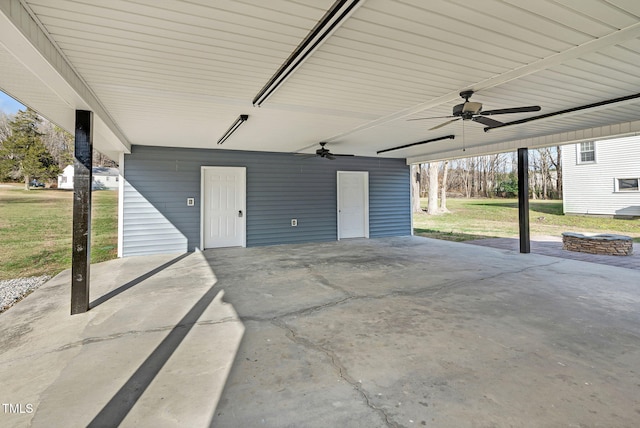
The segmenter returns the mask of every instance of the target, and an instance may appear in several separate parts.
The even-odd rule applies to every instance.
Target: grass
[[[417,235],[453,241],[461,241],[497,237],[517,237],[519,233],[518,216],[518,201],[514,199],[447,199],[447,205],[450,213],[430,216],[425,213],[414,213],[414,230]],[[611,233],[622,234],[633,237],[635,242],[640,242],[640,219],[629,220],[598,217],[576,216],[567,216],[563,214],[562,201],[530,201],[530,232],[532,236],[539,235],[561,236],[562,232],[568,231],[584,233]],[[423,199],[422,206],[426,207],[427,199]]]
[[[72,215],[73,192],[69,191],[48,189],[35,189],[27,192],[20,186],[0,187],[0,240],[2,247],[0,254],[0,280],[31,276],[54,275],[71,267]],[[92,235],[91,262],[95,263],[112,259],[117,257],[117,201],[118,193],[113,191],[95,191],[92,200]]]

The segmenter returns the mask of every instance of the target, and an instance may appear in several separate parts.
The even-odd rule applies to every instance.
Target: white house
[[[99,167],[93,167],[92,170],[93,179],[92,188],[95,190],[118,190],[119,186],[119,173],[117,168]],[[74,189],[74,165],[68,165],[58,177],[58,189]]]
[[[589,141],[571,145],[562,146],[563,190],[564,213],[568,214],[601,215],[620,217],[636,217],[640,215],[640,136],[635,136],[608,140]]]

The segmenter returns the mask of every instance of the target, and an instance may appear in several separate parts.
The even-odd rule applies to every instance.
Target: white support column
[[[119,258],[123,258],[124,234],[124,199],[125,177],[125,153],[121,152],[119,156],[119,177],[118,200],[118,233],[117,254]]]

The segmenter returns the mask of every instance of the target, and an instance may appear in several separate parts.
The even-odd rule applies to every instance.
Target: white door
[[[361,237],[369,237],[369,225],[368,177],[368,172],[355,172],[337,171],[338,215],[338,239]]]
[[[245,230],[246,220],[245,204],[246,180],[246,167],[202,167],[202,220],[203,248],[246,246]]]

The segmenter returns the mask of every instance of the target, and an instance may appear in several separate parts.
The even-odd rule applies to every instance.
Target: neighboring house
[[[119,186],[119,172],[117,168],[97,167],[93,167],[92,174],[93,179],[92,186],[93,190],[118,190]],[[74,189],[74,165],[68,165],[58,177],[58,189]]]
[[[609,140],[589,141],[571,145],[562,146],[563,188],[563,201],[565,214],[600,215],[619,217],[640,217],[640,137],[635,136]]]

